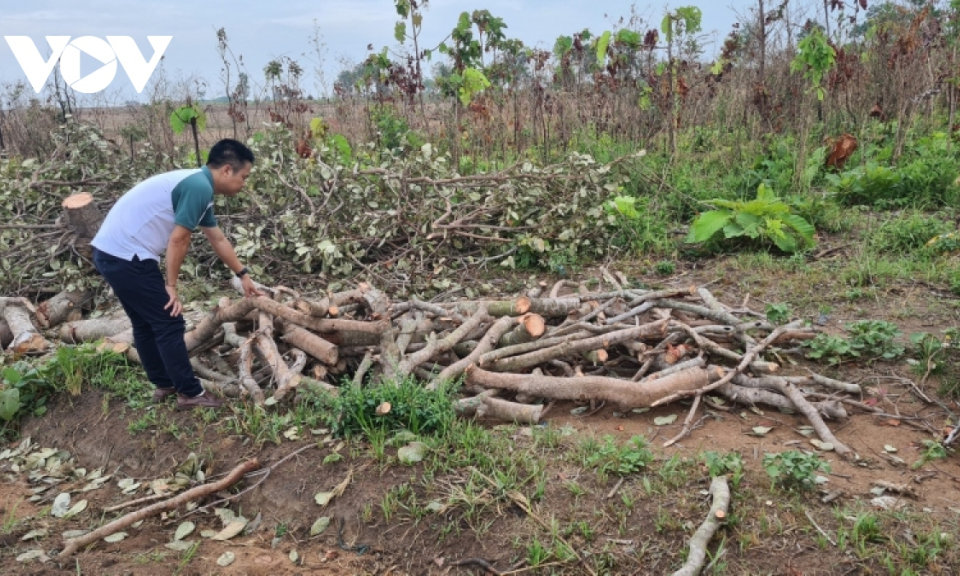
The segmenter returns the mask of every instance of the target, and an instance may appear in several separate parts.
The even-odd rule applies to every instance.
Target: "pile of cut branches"
[[[761,404],[803,414],[823,442],[845,457],[854,453],[834,436],[824,420],[846,418],[845,403],[871,409],[841,394],[860,394],[859,386],[811,373],[801,376],[782,375],[780,365],[764,357],[797,353],[798,344],[817,335],[798,321],[778,326],[744,305],[735,310],[718,301],[705,287],[658,290],[624,288],[625,278],[604,271],[605,284],[592,291],[570,281],[534,288],[524,295],[505,300],[393,301],[383,292],[364,283],[353,290],[309,298],[287,288],[265,289],[270,296],[222,300],[185,334],[186,344],[205,386],[216,393],[260,403],[281,401],[304,389],[334,393],[342,383],[393,382],[415,376],[431,388],[462,378],[468,396],[457,402],[461,414],[528,423],[539,422],[555,400],[611,404],[624,411],[692,399],[692,407],[681,432],[669,445],[690,432],[701,402],[722,410],[731,402],[748,405]],[[136,360],[131,329],[125,316],[66,321],[59,328],[59,339],[66,344],[103,339],[106,345]],[[3,312],[12,338],[24,347],[19,352],[38,352],[50,345],[44,338],[25,338],[22,317],[32,314],[26,304],[9,298]]]

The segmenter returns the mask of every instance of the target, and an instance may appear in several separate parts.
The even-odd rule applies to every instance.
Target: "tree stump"
[[[104,217],[94,201],[93,196],[85,191],[67,197],[62,203],[65,225],[78,235],[73,248],[84,257],[90,258],[92,254],[90,243],[96,234],[103,221]]]

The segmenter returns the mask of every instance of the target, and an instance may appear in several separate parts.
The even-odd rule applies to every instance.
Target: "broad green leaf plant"
[[[700,243],[725,239],[747,239],[766,244],[773,244],[783,252],[792,253],[810,248],[815,245],[815,228],[801,216],[794,214],[792,206],[776,196],[766,184],[761,183],[758,188],[756,199],[748,201],[734,201],[722,199],[713,199],[705,202],[717,208],[700,214],[692,225],[687,239],[687,243]]]

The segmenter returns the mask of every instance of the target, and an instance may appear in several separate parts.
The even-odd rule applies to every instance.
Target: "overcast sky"
[[[208,84],[207,98],[223,95],[215,30],[225,27],[232,50],[241,56],[254,83],[263,82],[263,67],[269,60],[284,56],[295,59],[309,72],[303,84],[311,95],[321,92],[314,71],[318,61],[310,39],[318,30],[324,45],[322,66],[329,85],[345,62],[357,63],[366,57],[368,43],[378,51],[384,47],[397,48],[392,32],[398,19],[393,0],[304,0],[209,2],[194,0],[34,0],[18,2],[3,0],[4,7],[0,13],[0,33],[5,36],[30,36],[45,60],[50,52],[44,36],[132,36],[148,61],[153,54],[147,35],[173,36],[162,64],[168,79],[201,78]],[[621,18],[629,19],[632,9],[652,26],[657,26],[666,9],[690,4],[699,6],[703,13],[703,31],[708,34],[707,56],[711,58],[739,15],[745,16],[757,0],[672,0],[655,3],[634,3],[627,0],[431,0],[424,14],[424,46],[433,47],[452,30],[461,12],[484,8],[507,23],[507,37],[520,39],[527,45],[551,50],[556,37],[588,28],[595,33],[613,28]],[[0,41],[0,83],[7,84],[27,78],[6,42]],[[122,91],[135,95],[121,66],[106,93]],[[83,76],[100,69],[100,62],[84,55],[80,61]]]

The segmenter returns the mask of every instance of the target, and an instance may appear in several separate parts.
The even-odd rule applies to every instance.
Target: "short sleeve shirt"
[[[165,250],[175,226],[179,225],[191,230],[201,227],[210,228],[218,226],[213,211],[213,179],[208,167],[198,169],[179,170],[157,175],[139,183],[121,197],[109,212],[92,243],[95,248],[116,257],[131,261],[135,255],[141,260],[148,259],[158,260]]]

